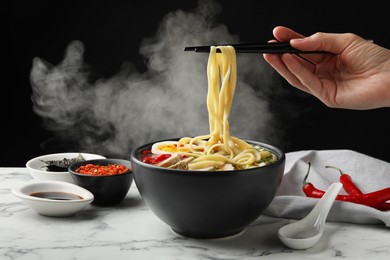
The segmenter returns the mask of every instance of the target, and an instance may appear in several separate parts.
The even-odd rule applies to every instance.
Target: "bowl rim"
[[[49,180],[32,180],[27,183],[15,187],[11,190],[14,195],[24,200],[48,203],[57,203],[68,204],[92,202],[94,199],[93,193],[86,189],[78,185],[66,182],[61,181]],[[83,199],[68,200],[55,200],[46,198],[42,198],[33,196],[27,194],[22,190],[29,188],[29,187],[40,186],[44,187],[45,185],[52,186],[63,187],[64,189],[68,189],[70,193],[75,193],[74,189],[75,190],[81,191],[82,195],[83,195]],[[34,192],[39,192],[38,190]],[[81,195],[80,193],[76,195]]]
[[[76,162],[72,164],[68,167],[68,172],[71,174],[78,176],[88,177],[95,178],[112,178],[125,176],[130,175],[133,173],[132,169],[125,165],[117,162],[125,162],[131,166],[131,162],[129,160],[117,158],[102,158],[100,159],[92,159],[79,162]],[[92,175],[86,174],[78,173],[72,168],[78,168],[75,166],[80,166],[86,163],[97,163],[102,161],[108,162],[112,161],[113,163],[120,164],[127,167],[129,169],[125,173],[112,175]]]
[[[102,155],[98,154],[89,153],[81,152],[64,152],[60,153],[51,153],[38,156],[34,157],[27,161],[25,165],[27,169],[29,169],[33,170],[37,172],[46,173],[51,173],[59,175],[60,174],[68,174],[68,171],[48,171],[36,168],[31,165],[32,163],[44,158],[46,158],[52,156],[62,156],[72,154],[79,154],[88,156],[92,156],[101,157],[100,159],[105,159],[106,157]]]
[[[276,153],[279,159],[274,163],[264,166],[246,169],[238,170],[214,171],[202,171],[179,169],[173,169],[156,166],[151,164],[145,163],[138,159],[137,156],[138,152],[145,149],[147,147],[151,147],[154,143],[166,141],[176,141],[181,138],[169,138],[171,139],[166,139],[150,142],[146,144],[141,145],[137,147],[131,152],[130,159],[131,162],[142,166],[147,168],[158,169],[160,173],[174,174],[178,174],[183,175],[183,174],[201,176],[225,176],[241,174],[247,174],[252,171],[256,169],[267,169],[277,167],[281,164],[285,163],[286,154],[279,148],[273,145],[259,141],[244,139],[243,140],[251,144],[257,144],[272,151]]]

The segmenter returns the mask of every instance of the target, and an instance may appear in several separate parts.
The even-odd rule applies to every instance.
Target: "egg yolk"
[[[176,144],[164,144],[166,145],[162,145],[158,147],[158,150],[169,153],[186,152],[189,150],[187,149],[183,149],[183,148],[180,150],[178,149]]]

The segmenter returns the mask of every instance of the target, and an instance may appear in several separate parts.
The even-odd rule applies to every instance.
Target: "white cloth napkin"
[[[306,216],[316,204],[319,199],[311,198],[306,197],[302,190],[302,183],[308,167],[307,162],[311,161],[311,169],[307,181],[312,183],[316,187],[325,191],[334,182],[339,182],[340,174],[338,170],[324,167],[326,166],[334,166],[349,174],[354,182],[360,189],[364,193],[366,193],[385,188],[390,187],[390,163],[350,150],[309,150],[286,153],[286,160],[285,173],[281,184],[275,198],[263,214],[276,217],[296,219],[300,219]],[[385,224],[385,226],[390,227],[390,211],[381,211],[374,208],[349,202],[343,202],[336,200],[333,205],[326,221],[331,221],[365,224]],[[346,194],[343,188],[339,194]]]

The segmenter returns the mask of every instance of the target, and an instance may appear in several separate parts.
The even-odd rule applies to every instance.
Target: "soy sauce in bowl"
[[[87,206],[94,200],[94,196],[90,191],[75,184],[63,181],[45,180],[32,180],[25,183],[12,189],[12,193],[24,201],[32,209],[41,215],[55,217],[67,217],[75,214]]]
[[[75,194],[65,192],[49,191],[47,192],[34,192],[28,195],[35,197],[48,199],[55,200],[80,200],[84,198],[80,196]]]

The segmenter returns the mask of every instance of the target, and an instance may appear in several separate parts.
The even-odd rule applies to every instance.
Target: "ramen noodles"
[[[277,156],[271,151],[265,148],[258,146],[254,146],[239,138],[230,135],[230,131],[229,118],[236,86],[237,77],[236,54],[235,49],[231,46],[211,46],[207,67],[208,91],[206,100],[209,119],[209,133],[207,134],[194,137],[184,137],[176,141],[167,141],[155,143],[152,147],[150,151],[146,151],[143,161],[149,163],[163,167],[192,170],[220,171],[245,169],[254,167],[258,167],[273,163],[277,160]],[[216,52],[219,48],[220,53]]]

